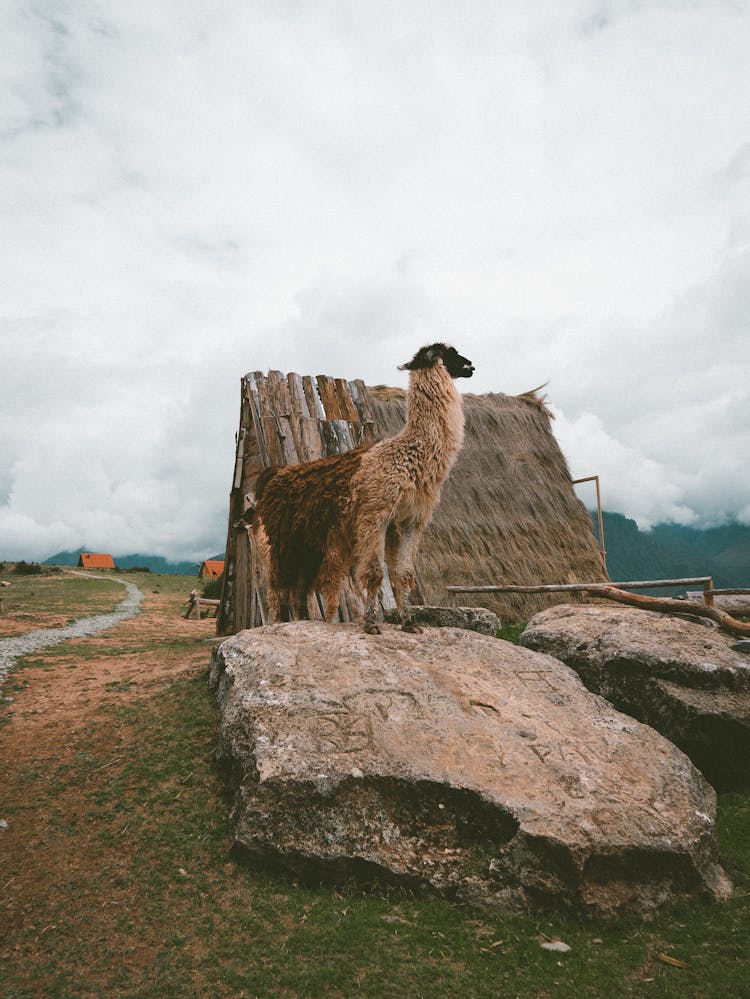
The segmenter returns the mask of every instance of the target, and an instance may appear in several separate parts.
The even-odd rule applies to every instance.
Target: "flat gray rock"
[[[479,607],[456,607],[421,605],[413,605],[412,610],[412,618],[415,623],[421,626],[434,627],[455,627],[478,632],[487,635],[495,636],[502,626],[500,618],[492,611]],[[396,610],[386,611],[385,620],[390,623],[400,624],[400,616]]]
[[[451,897],[503,910],[546,903],[608,916],[625,911],[647,912],[675,899],[725,897],[730,886],[716,859],[715,794],[683,753],[651,729],[614,710],[605,700],[588,692],[576,674],[556,659],[491,638],[458,629],[436,629],[414,636],[386,626],[382,636],[365,635],[355,626],[297,622],[241,632],[216,648],[210,677],[221,709],[220,755],[229,763],[233,793],[232,834],[237,852],[262,865],[279,865],[307,878],[373,877],[432,888]]]
[[[693,620],[633,608],[598,603],[590,605],[557,605],[534,616],[521,636],[522,646],[555,656],[574,668],[589,689],[604,696],[616,707],[650,725],[684,750],[712,783],[722,790],[750,785],[750,659],[734,647],[738,640],[714,628]]]

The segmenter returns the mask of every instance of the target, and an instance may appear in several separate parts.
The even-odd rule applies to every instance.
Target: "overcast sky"
[[[750,517],[750,0],[465,0],[340,0],[57,0],[3,0],[0,10],[0,558],[43,558],[65,547],[201,558],[223,549],[242,373],[273,368],[406,385],[396,368],[425,343],[447,339],[477,365],[471,391],[523,392],[545,381],[557,418],[554,428],[574,476],[601,475],[604,506],[648,525],[668,521],[703,526]]]

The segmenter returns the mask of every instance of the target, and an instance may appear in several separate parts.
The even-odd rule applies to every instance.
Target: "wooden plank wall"
[[[261,470],[270,465],[293,464],[347,451],[362,443],[374,443],[376,435],[372,403],[366,387],[361,380],[351,381],[320,375],[315,378],[271,370],[267,375],[255,370],[241,380],[240,424],[236,440],[236,453],[230,500],[223,589],[217,624],[217,635],[227,635],[268,622],[267,593],[263,567],[241,518],[254,491],[254,485]],[[360,615],[359,601],[352,586],[347,584],[343,587],[339,610],[339,620],[350,620]],[[320,597],[312,594],[308,607],[311,618],[322,618]],[[387,579],[380,598],[385,608],[395,607],[395,601]]]

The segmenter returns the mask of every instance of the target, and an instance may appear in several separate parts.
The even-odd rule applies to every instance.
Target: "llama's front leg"
[[[415,524],[407,523],[395,526],[391,536],[393,540],[389,546],[388,560],[392,584],[403,631],[419,634],[423,630],[414,622],[411,601],[411,596],[416,584],[416,578],[414,566],[414,558],[421,531]]]
[[[353,549],[355,553],[355,583],[359,590],[366,589],[367,593],[364,615],[364,632],[371,634],[380,634],[382,630],[377,620],[377,611],[378,597],[384,576],[384,570],[387,518],[380,509],[370,516],[362,516],[357,526],[357,534]]]
[[[371,634],[379,634],[383,631],[377,620],[377,604],[379,592],[383,581],[382,563],[372,564],[364,575],[362,581],[367,591],[367,598],[364,616],[364,632]]]
[[[380,634],[382,630],[377,619],[377,608],[378,598],[384,575],[383,569],[384,547],[370,557],[357,572],[356,585],[367,590],[367,598],[365,603],[364,620],[364,632],[371,634]]]

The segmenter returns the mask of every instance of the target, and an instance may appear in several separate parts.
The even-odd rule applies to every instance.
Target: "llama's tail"
[[[279,469],[279,466],[269,466],[261,471],[255,483],[254,491],[256,504],[260,499],[268,483],[274,476]]]

